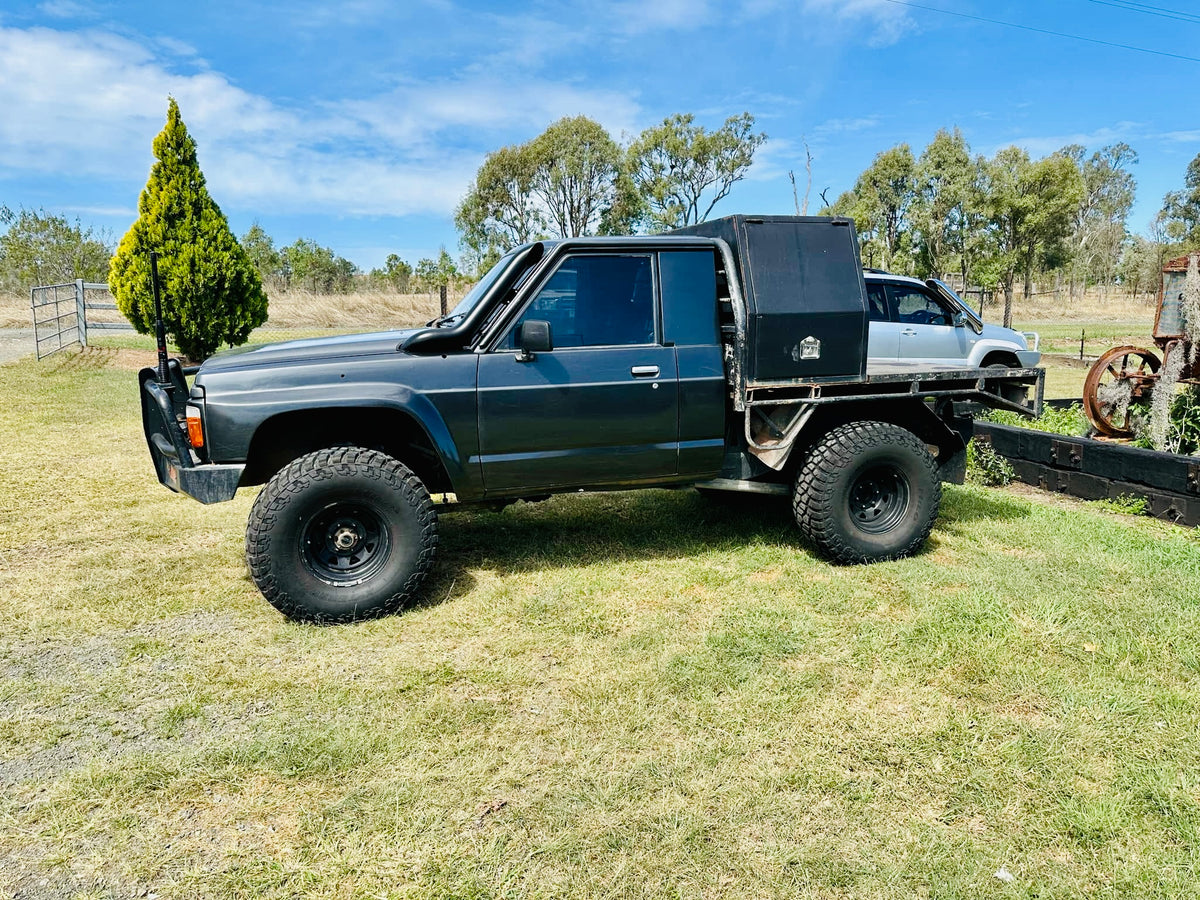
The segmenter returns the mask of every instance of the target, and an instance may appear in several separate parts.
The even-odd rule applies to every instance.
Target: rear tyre
[[[793,513],[802,532],[825,557],[840,563],[867,563],[904,557],[916,551],[927,539],[939,511],[941,487],[936,464],[923,442],[908,430],[889,423],[867,421],[846,424],[833,429],[811,450],[797,474],[793,496]]]
[[[340,447],[313,452],[291,463],[271,479],[254,502],[247,525],[246,552],[251,576],[266,599],[290,620],[323,624],[337,624],[378,617],[398,610],[414,598],[434,559],[437,543],[437,513],[421,480],[400,462],[383,453],[352,447]]]

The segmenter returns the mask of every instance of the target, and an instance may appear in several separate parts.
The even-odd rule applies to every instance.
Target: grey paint
[[[281,416],[338,411],[366,418],[383,411],[404,416],[425,434],[461,501],[501,499],[573,489],[705,481],[723,471],[761,471],[751,463],[735,465],[745,449],[740,409],[749,394],[738,373],[751,352],[766,353],[785,336],[760,332],[760,347],[746,347],[748,323],[733,284],[734,357],[726,359],[713,312],[715,278],[702,277],[688,256],[695,251],[730,271],[739,264],[722,241],[700,236],[661,235],[538,243],[521,249],[465,318],[437,327],[288,342],[218,354],[199,368],[190,396],[203,407],[207,445],[201,466],[186,452],[174,454],[188,476],[167,478],[169,460],[161,450],[177,440],[182,377],[172,407],[143,389],[143,414],[148,443],[163,483],[198,497],[224,500],[231,479],[249,460],[257,435],[280,435]],[[668,290],[660,291],[659,264],[654,265],[654,336],[644,345],[558,348],[523,361],[501,345],[508,329],[565,258],[574,253],[656,254],[670,253]],[[820,258],[802,260],[810,285],[832,279],[842,286],[833,314],[810,296],[812,310],[773,310],[789,340],[824,328],[826,353],[841,354],[833,327],[848,328],[854,346],[863,347],[866,317],[856,248],[842,254],[853,272],[819,275]],[[705,328],[672,328],[680,344],[664,334],[663,322],[706,318]],[[305,435],[304,441],[338,443],[339,434]],[[805,229],[830,227],[830,220],[797,220]],[[832,227],[853,240],[852,226],[842,220]],[[782,244],[801,253],[807,243],[790,239]],[[815,374],[798,380],[811,385],[823,379]],[[788,361],[801,373],[804,359]],[[782,305],[779,284],[771,296]]]

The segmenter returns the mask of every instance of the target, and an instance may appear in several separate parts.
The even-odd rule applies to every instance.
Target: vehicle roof
[[[693,235],[652,234],[650,235],[618,236],[588,236],[559,239],[549,239],[541,241],[548,253],[560,246],[577,247],[644,248],[651,246],[689,246],[709,248],[715,246],[715,239]]]
[[[914,285],[924,287],[924,282],[914,277],[907,276],[884,272],[877,270],[864,270],[864,280],[869,281],[889,281]]]

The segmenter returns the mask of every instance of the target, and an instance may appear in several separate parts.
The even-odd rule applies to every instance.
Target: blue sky
[[[279,244],[310,237],[369,269],[394,251],[410,261],[458,246],[451,214],[486,152],[525,140],[561,116],[587,114],[626,138],[676,112],[693,112],[701,124],[716,128],[727,116],[749,110],[769,137],[750,173],[714,212],[791,213],[790,168],[803,186],[804,139],[813,152],[813,210],[824,187],[833,200],[882,149],[907,141],[918,154],[939,127],[960,127],[976,154],[1015,143],[1040,156],[1074,141],[1093,149],[1123,139],[1138,151],[1138,199],[1129,225],[1143,231],[1168,190],[1181,188],[1187,162],[1200,151],[1200,116],[1194,111],[1200,63],[981,22],[976,16],[1168,53],[1200,57],[1200,20],[1194,0],[913,0],[742,0],[725,3],[685,0],[497,4],[435,0],[137,2],[0,0],[0,203],[63,213],[120,237],[134,217],[170,92],[196,139],[210,190],[240,235],[257,219]],[[1182,19],[1149,14],[1150,8],[1183,10]]]

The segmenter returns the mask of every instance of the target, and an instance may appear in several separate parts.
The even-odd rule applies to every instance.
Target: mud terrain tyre
[[[437,513],[421,480],[401,462],[380,452],[353,447],[340,447],[313,452],[292,462],[273,477],[256,498],[247,523],[246,554],[251,576],[266,599],[289,619],[320,624],[337,624],[378,617],[398,610],[414,598],[433,561],[437,544]]]
[[[937,517],[942,492],[936,464],[923,442],[908,430],[889,423],[868,421],[845,424],[828,432],[810,452],[798,471],[793,494],[793,511],[800,529],[825,557],[840,563],[867,563],[909,556],[925,542]]]

